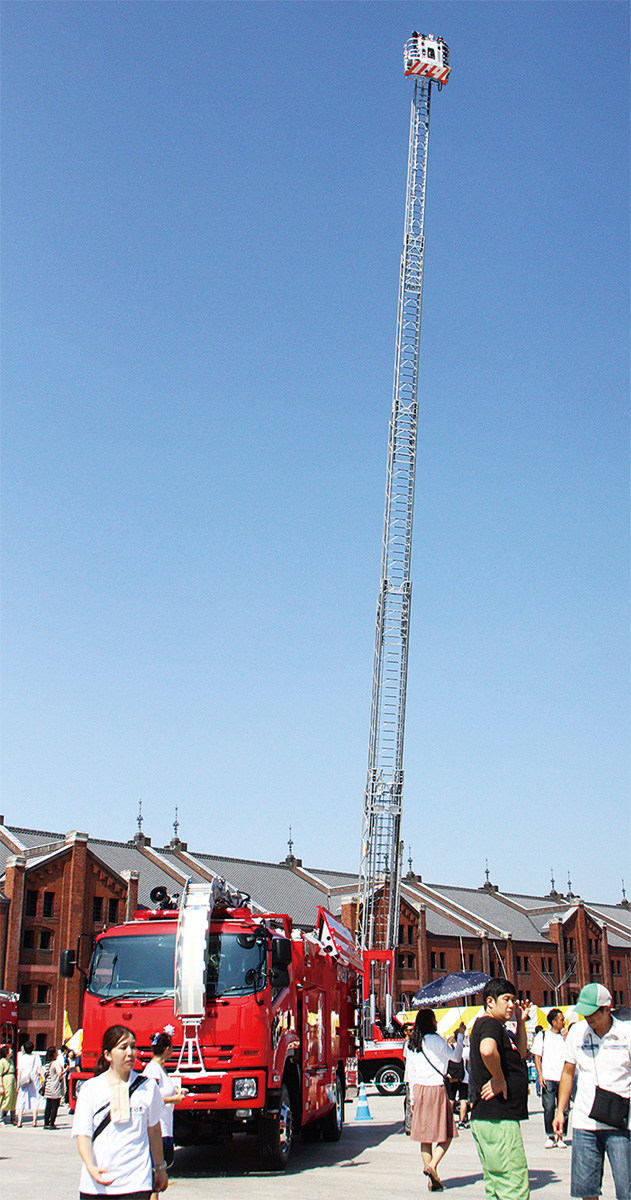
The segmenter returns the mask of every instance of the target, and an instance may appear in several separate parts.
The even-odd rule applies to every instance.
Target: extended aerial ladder
[[[367,779],[364,800],[356,937],[366,962],[364,989],[368,1027],[374,1020],[377,1000],[384,1005],[386,1026],[391,1023],[393,954],[398,935],[402,846],[400,842],[403,784],[403,753],[411,597],[411,555],[418,416],[417,400],[424,254],[424,228],[431,85],[442,87],[449,77],[449,49],[442,39],[415,33],[404,46],[404,71],[415,79],[411,110],[403,254],[401,260],[392,413],[390,424],[380,588],[377,607]]]

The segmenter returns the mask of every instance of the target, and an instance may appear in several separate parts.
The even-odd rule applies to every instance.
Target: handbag
[[[617,1094],[597,1085],[594,1100],[589,1115],[592,1118],[602,1123],[618,1129],[626,1130],[628,1126],[630,1102],[628,1097],[622,1097]]]
[[[629,1097],[623,1097],[598,1085],[598,1080],[593,1041],[590,1033],[590,1042],[592,1049],[592,1060],[594,1064],[594,1070],[596,1077],[596,1086],[594,1100],[588,1116],[593,1119],[614,1128],[625,1130],[628,1128],[630,1102]]]

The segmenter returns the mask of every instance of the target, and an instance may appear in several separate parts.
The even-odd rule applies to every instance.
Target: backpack
[[[17,1083],[19,1088],[26,1088],[32,1080],[33,1064],[33,1060],[31,1059],[26,1063],[22,1062],[19,1068]]]

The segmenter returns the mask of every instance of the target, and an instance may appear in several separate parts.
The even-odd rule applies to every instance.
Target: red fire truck
[[[15,1055],[18,1048],[18,1003],[19,997],[17,993],[0,990],[0,1044],[10,1045]]]
[[[314,933],[293,932],[289,915],[252,912],[247,896],[231,891],[221,879],[211,884],[187,884],[179,906],[159,887],[150,894],[156,909],[136,912],[133,922],[110,927],[97,937],[86,977],[81,1068],[71,1079],[72,1102],[83,1080],[92,1074],[106,1027],[123,1024],[134,1031],[138,1048],[137,1069],[142,1070],[151,1056],[151,1035],[172,1026],[174,1052],[166,1068],[188,1093],[175,1110],[174,1134],[177,1145],[191,1145],[202,1132],[222,1139],[237,1131],[256,1134],[266,1167],[280,1169],[288,1162],[293,1134],[299,1130],[305,1140],[338,1140],[343,1128],[345,1091],[353,1076],[358,975],[362,960],[348,931],[321,907]],[[69,978],[77,964],[77,952],[67,950],[62,953],[61,975]]]

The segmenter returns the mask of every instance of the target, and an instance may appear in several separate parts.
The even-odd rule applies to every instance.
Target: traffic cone
[[[365,1085],[362,1081],[360,1085],[357,1106],[355,1116],[355,1121],[368,1121],[373,1119],[369,1109]]]

